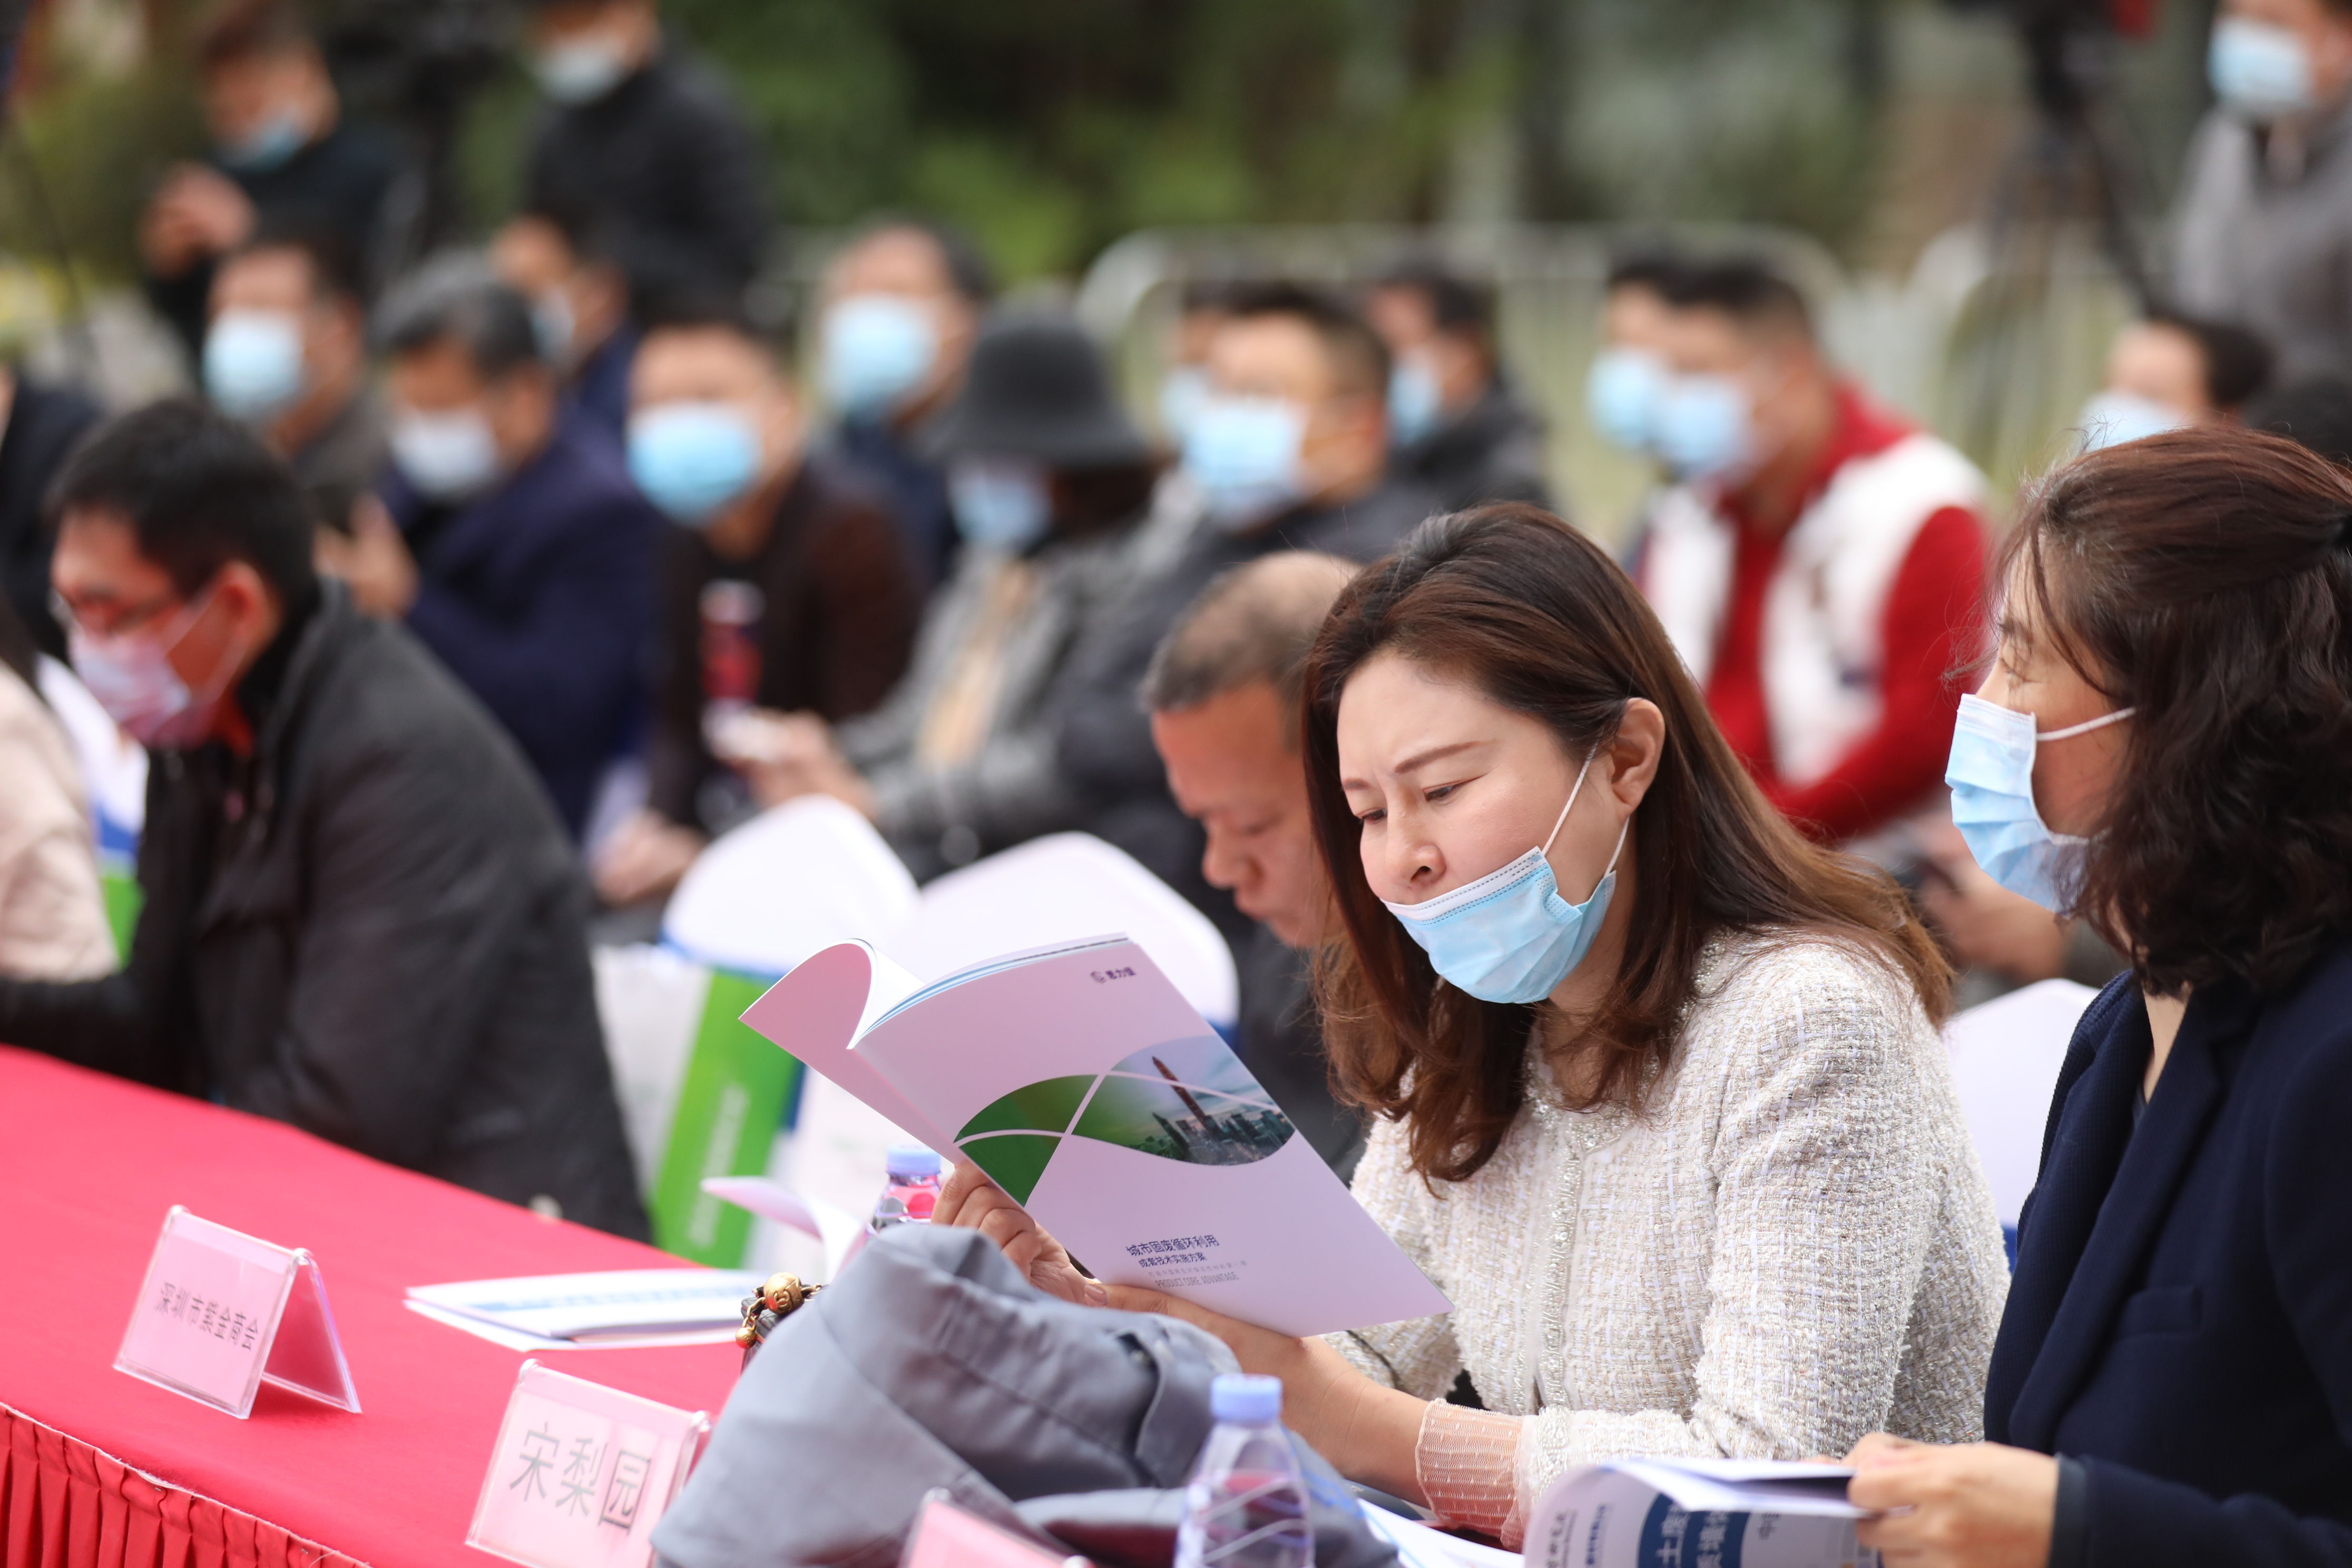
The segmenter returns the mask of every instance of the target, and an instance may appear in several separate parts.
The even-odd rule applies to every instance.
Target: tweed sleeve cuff
[[[1521,1419],[1440,1402],[1427,1405],[1415,1447],[1415,1474],[1428,1506],[1451,1525],[1465,1526],[1496,1537],[1507,1548],[1517,1550],[1525,1521],[1517,1503],[1517,1460],[1523,1423]]]

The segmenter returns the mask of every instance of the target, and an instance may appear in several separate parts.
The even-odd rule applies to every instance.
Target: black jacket
[[[2136,1127],[2133,1114],[2151,1044],[2145,1005],[2127,975],[2110,984],[2084,1016],[2061,1072],[2036,1189],[2021,1215],[2018,1265],[1988,1376],[1988,1437],[2079,1461],[2079,1562],[2103,1565],[2352,1564],[2352,944],[2321,956],[2287,991],[2263,1000],[2233,984],[2195,993],[2170,1057]]]
[[[1544,434],[1541,421],[1498,379],[1471,407],[1393,455],[1391,467],[1396,478],[1433,492],[1444,510],[1460,510],[1488,501],[1525,501],[1548,508],[1552,504],[1544,472]]]
[[[619,446],[587,416],[571,410],[541,452],[495,488],[454,508],[424,501],[394,468],[382,492],[416,557],[420,584],[406,623],[516,738],[572,833],[583,831],[601,776],[642,723],[646,678],[653,644],[659,549],[667,525],[628,478]]]
[[[76,443],[100,416],[97,405],[77,390],[34,382],[19,373],[0,445],[0,586],[40,649],[61,659],[65,653],[65,637],[51,610],[50,560],[55,540],[42,511],[48,484]]]
[[[1230,896],[1209,887],[1200,873],[1202,831],[1178,810],[1169,792],[1139,691],[1158,644],[1202,590],[1224,571],[1281,550],[1321,551],[1366,563],[1388,553],[1430,513],[1442,510],[1428,491],[1391,481],[1340,507],[1299,507],[1244,533],[1226,532],[1204,524],[1166,572],[1140,585],[1125,614],[1102,639],[1073,650],[1070,665],[1055,701],[1060,768],[1083,804],[1081,827],[1118,846],[1202,909],[1237,946],[1255,926],[1234,909]]]
[[[1338,1100],[1333,1094],[1319,1013],[1312,992],[1310,955],[1290,948],[1261,923],[1234,945],[1239,995],[1235,1049],[1253,1075],[1343,1182],[1349,1180],[1365,1150],[1368,1130],[1363,1114]]]
[[[238,696],[257,724],[254,757],[241,767],[219,745],[153,757],[138,868],[144,900],[127,968],[103,979],[68,984],[0,981],[0,1040],[283,1121],[364,1153],[517,1203],[551,1196],[569,1218],[635,1237],[646,1233],[602,1042],[583,925],[587,897],[571,847],[512,742],[407,632],[359,616],[334,584],[256,666]]]
[[[709,75],[665,54],[592,103],[546,106],[534,133],[525,176],[525,205],[594,216],[604,222],[604,240],[640,301],[685,289],[740,289],[762,262],[769,232],[767,193],[758,146],[734,107]]]

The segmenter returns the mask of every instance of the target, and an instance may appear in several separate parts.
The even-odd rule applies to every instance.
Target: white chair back
[[[2075,982],[2055,979],[2034,984],[1954,1016],[1944,1029],[1962,1109],[2005,1228],[2013,1234],[2022,1205],[2036,1183],[2043,1134],[2057,1079],[2075,1026],[2096,992]]]
[[[751,974],[781,976],[820,950],[849,939],[863,939],[887,952],[894,951],[917,910],[914,879],[869,822],[855,809],[829,796],[811,795],[772,809],[716,840],[695,860],[665,910],[664,940],[703,963]]]

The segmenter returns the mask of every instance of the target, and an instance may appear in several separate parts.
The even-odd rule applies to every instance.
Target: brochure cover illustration
[[[743,1013],[744,1022],[935,1149],[979,1166],[1106,1282],[1150,1285],[1279,1331],[1303,1335],[1445,1312],[1451,1305],[1357,1204],[1252,1075],[1133,942],[1115,937],[989,961],[922,988],[866,943],[848,942],[815,954]]]

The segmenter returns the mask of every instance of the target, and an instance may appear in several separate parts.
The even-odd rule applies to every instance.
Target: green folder
[[[708,1177],[765,1173],[777,1132],[792,1124],[804,1072],[801,1063],[740,1022],[738,1016],[769,987],[771,980],[725,970],[712,971],[649,1207],[656,1245],[676,1255],[713,1267],[740,1267],[753,1222],[751,1214],[701,1191],[700,1183]]]

